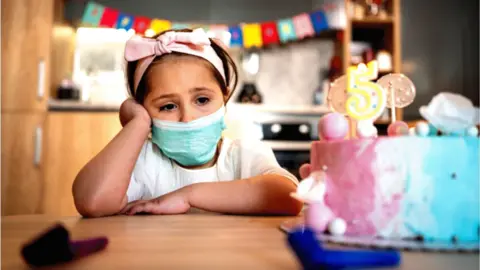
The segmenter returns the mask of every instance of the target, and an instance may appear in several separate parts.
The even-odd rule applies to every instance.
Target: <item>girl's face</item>
[[[157,63],[153,64],[146,75],[146,84],[149,89],[143,104],[151,117],[162,120],[181,122],[188,122],[211,114],[220,109],[224,102],[225,98],[208,62],[196,57],[190,56],[173,56],[171,57],[166,57]]]

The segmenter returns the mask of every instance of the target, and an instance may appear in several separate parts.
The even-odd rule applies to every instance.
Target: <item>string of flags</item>
[[[202,28],[212,37],[220,39],[229,47],[258,48],[270,45],[284,43],[299,40],[317,35],[326,30],[330,29],[328,11],[326,8],[308,13],[299,14],[290,18],[285,18],[274,21],[255,23],[245,23],[234,25],[212,25],[194,24],[173,22],[165,19],[151,18],[140,16],[134,16],[116,9],[104,6],[90,0],[87,4],[82,17],[82,25],[89,27],[101,27],[121,29],[132,31],[139,35],[152,36],[168,29],[197,28]]]

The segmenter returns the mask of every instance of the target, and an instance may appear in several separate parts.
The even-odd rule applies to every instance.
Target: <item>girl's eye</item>
[[[210,100],[209,98],[205,97],[200,97],[198,98],[197,98],[196,102],[198,103],[196,104],[203,105],[207,104]]]
[[[176,109],[177,106],[174,104],[168,104],[160,107],[160,111],[170,111]]]

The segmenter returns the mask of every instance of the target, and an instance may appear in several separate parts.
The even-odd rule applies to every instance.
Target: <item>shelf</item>
[[[388,26],[393,25],[394,19],[393,21],[393,17],[382,18],[370,17],[366,17],[368,18],[360,19],[351,19],[351,23],[352,27],[367,27],[371,28],[371,27],[375,28],[379,27],[383,28]]]
[[[385,125],[389,124],[392,122],[388,119],[378,119],[380,120],[376,120],[374,123],[374,124]]]
[[[292,105],[294,106],[281,105],[245,104],[237,103],[233,103],[228,105],[236,109],[243,109],[251,111],[255,111],[267,113],[288,114],[316,115],[326,114],[332,111],[325,105]]]

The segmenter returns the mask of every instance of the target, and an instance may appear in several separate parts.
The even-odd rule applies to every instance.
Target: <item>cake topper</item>
[[[476,108],[470,100],[463,96],[458,94],[444,92],[436,95],[427,106],[420,107],[420,115],[424,118],[432,125],[443,133],[445,134],[460,133],[465,133],[469,128],[476,129],[476,125],[480,124],[480,112],[478,108]]]
[[[409,131],[408,126],[405,122],[396,121],[396,112],[395,108],[403,108],[411,104],[415,98],[416,92],[415,86],[410,79],[403,74],[397,73],[389,74],[382,77],[376,82],[372,82],[378,77],[378,65],[376,61],[371,61],[367,65],[363,64],[356,66],[349,67],[347,71],[347,75],[343,75],[332,83],[327,98],[327,102],[332,110],[339,113],[346,114],[357,121],[357,135],[362,138],[373,137],[377,135],[377,131],[373,123],[384,111],[386,107],[391,108],[391,119],[392,123],[388,129],[388,135],[408,135]]]
[[[363,64],[358,65],[358,67],[353,66],[348,68],[347,73],[347,91],[348,97],[346,101],[346,113],[352,118],[358,121],[366,120],[373,123],[383,112],[386,106],[386,94],[383,88],[378,84],[370,81],[377,79],[378,73],[378,65],[376,61],[370,61],[367,65]]]
[[[330,84],[330,87],[327,96],[327,103],[330,108],[335,112],[343,114],[346,114],[346,108],[345,104],[348,96],[347,93],[347,75],[343,75]]]
[[[389,74],[382,77],[376,82],[385,89],[387,97],[387,101],[386,105],[388,108],[392,108],[392,122],[396,122],[395,112],[394,108],[403,108],[411,104],[414,100],[416,94],[416,90],[414,85],[412,81],[407,77],[403,74],[397,73],[392,73],[394,74]]]

